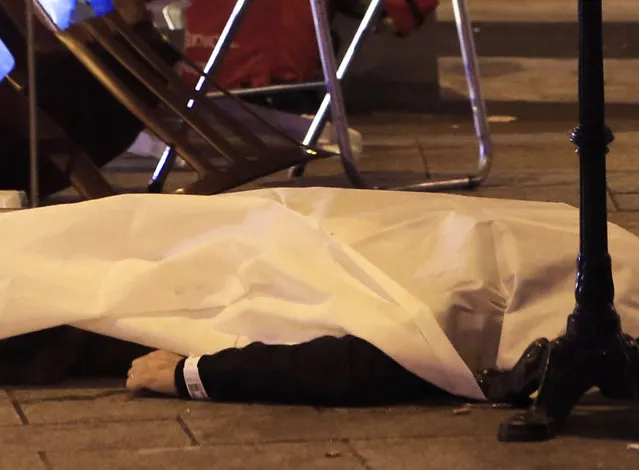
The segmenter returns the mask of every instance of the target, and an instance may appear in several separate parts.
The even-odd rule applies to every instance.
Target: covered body
[[[578,232],[578,210],[567,205],[430,194],[315,188],[262,190],[213,196],[130,195],[2,215],[0,219],[3,247],[0,253],[0,338],[64,324],[187,355],[209,353],[258,341],[274,344],[294,344],[326,335],[354,335],[372,343],[413,373],[454,394],[482,399],[471,370],[486,367],[510,368],[530,342],[540,336],[555,337],[564,330],[567,316],[573,308]],[[635,286],[639,265],[639,238],[610,224],[610,242],[617,292],[617,305],[628,333],[639,336],[639,290]]]

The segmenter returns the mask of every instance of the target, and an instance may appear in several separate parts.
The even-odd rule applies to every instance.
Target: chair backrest
[[[44,22],[36,21],[34,25],[36,33],[36,57],[38,106],[97,166],[101,167],[127,150],[146,126],[115,98],[56,37],[54,32],[46,26]],[[0,29],[3,39],[15,58],[16,65],[11,75],[12,80],[27,93],[27,72],[24,0],[0,0]],[[85,38],[85,44],[112,68],[130,87],[132,92],[146,100],[151,109],[157,108],[159,101],[143,87],[116,61],[96,44]],[[150,20],[132,25],[154,49],[161,49],[162,57],[170,63],[176,61],[178,56],[169,51],[165,53],[163,39],[154,31]],[[62,189],[68,185],[66,178],[50,176],[58,173],[55,168],[41,177],[41,194]],[[2,152],[1,160],[27,158],[29,145],[24,141],[22,146],[16,141],[12,152]],[[4,185],[8,178],[11,185],[22,180],[21,172],[14,181],[8,174],[0,178]],[[7,127],[0,123],[0,133],[7,138],[13,138]],[[21,169],[26,163],[18,164]],[[1,109],[6,112],[4,104]]]
[[[122,104],[162,140],[173,147],[207,182],[207,193],[219,192],[310,159],[334,155],[308,148],[286,135],[254,113],[241,102],[227,93],[227,97],[235,103],[231,112],[218,106],[193,92],[180,78],[170,63],[148,44],[115,10],[102,16],[80,21],[56,33],[61,41]],[[108,62],[87,44],[87,38],[126,70],[137,84],[163,103],[162,114],[151,108],[147,100],[132,88],[132,82],[125,82]],[[252,125],[246,126],[247,116],[251,117]],[[200,183],[197,191],[203,191]]]

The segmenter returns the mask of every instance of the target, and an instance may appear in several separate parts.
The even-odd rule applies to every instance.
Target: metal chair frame
[[[337,137],[342,165],[352,184],[359,188],[370,188],[358,171],[352,152],[348,132],[348,122],[339,82],[344,79],[367,34],[375,27],[382,12],[383,0],[372,0],[367,9],[338,67],[334,56],[326,0],[309,0],[311,6],[324,77],[324,82],[269,86],[253,89],[233,91],[238,96],[289,91],[324,87],[327,92],[307,131],[302,143],[311,146],[315,145],[327,121],[330,110]],[[473,188],[481,184],[487,177],[491,169],[493,157],[492,143],[486,108],[481,89],[479,69],[472,27],[465,0],[452,0],[453,9],[468,88],[479,152],[477,170],[473,174],[452,179],[430,180],[410,185],[377,189],[388,189],[412,191],[431,191]],[[229,18],[195,88],[195,92],[201,92],[208,79],[214,79],[247,11],[253,0],[237,0]],[[156,167],[152,183],[172,168],[174,160],[173,153],[169,146]],[[303,164],[291,168],[290,176],[297,177],[303,174],[304,168]],[[209,93],[209,97],[218,97],[219,93]]]

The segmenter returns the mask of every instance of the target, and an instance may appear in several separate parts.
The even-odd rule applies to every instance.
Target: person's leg
[[[68,326],[61,326],[0,340],[0,385],[50,385],[72,377],[125,377],[131,361],[150,352],[150,348],[81,330]]]

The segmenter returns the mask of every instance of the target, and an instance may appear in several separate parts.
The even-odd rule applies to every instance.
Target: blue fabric
[[[57,27],[62,30],[67,29],[71,23],[71,17],[76,5],[76,0],[38,0],[39,3]]]
[[[101,16],[109,13],[115,10],[112,0],[86,0],[91,8],[89,8],[84,4],[77,5],[76,0],[37,0],[55,24],[60,30],[64,30],[74,23],[95,16]]]
[[[15,61],[13,56],[4,43],[0,39],[0,82],[11,72],[15,65]]]
[[[94,13],[98,17],[111,12],[114,11],[114,6],[112,0],[87,0],[93,9]]]

